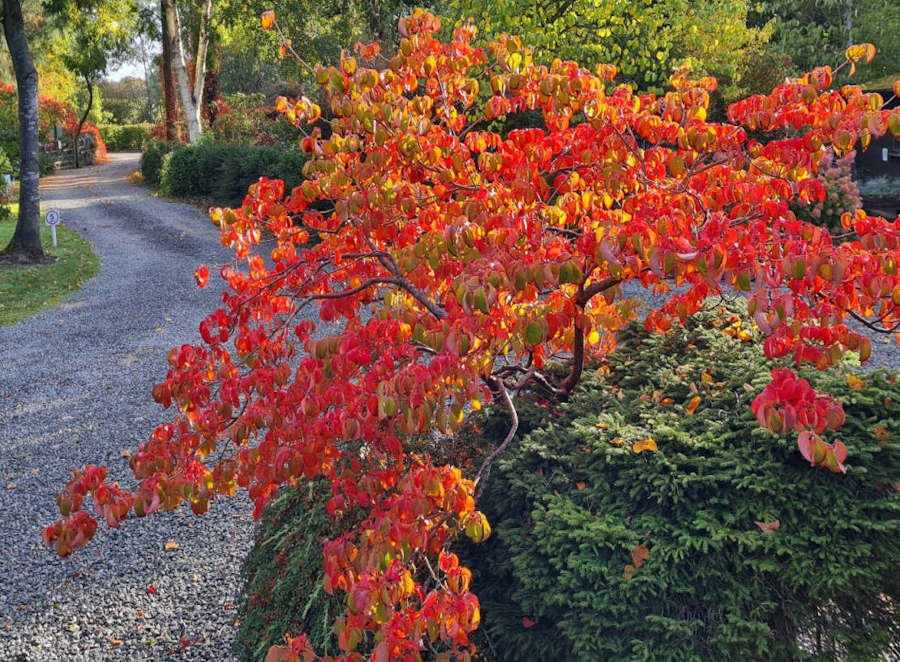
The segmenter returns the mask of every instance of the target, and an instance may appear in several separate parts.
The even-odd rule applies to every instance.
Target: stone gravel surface
[[[42,182],[43,208],[59,207],[64,223],[91,242],[101,261],[101,273],[62,306],[0,330],[0,659],[32,662],[116,660],[227,660],[235,631],[235,603],[239,585],[238,568],[250,545],[252,529],[250,501],[243,494],[213,503],[208,514],[199,518],[185,508],[139,520],[127,520],[118,531],[101,524],[94,542],[68,559],[60,560],[40,540],[41,529],[58,518],[54,499],[76,466],[105,463],[111,477],[130,487],[135,484],[122,451],[135,450],[167,415],[149,396],[153,384],[166,376],[166,353],[173,345],[199,341],[197,325],[220,302],[215,277],[206,290],[197,289],[192,271],[204,262],[214,275],[230,253],[218,244],[218,234],[203,213],[192,207],[153,199],[145,188],[130,184],[126,177],[138,168],[138,154],[111,155],[109,163],[53,176]],[[177,549],[166,551],[166,542],[177,543]]]

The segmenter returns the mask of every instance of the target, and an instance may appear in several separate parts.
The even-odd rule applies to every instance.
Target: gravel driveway
[[[43,208],[59,207],[64,222],[91,242],[101,261],[101,271],[84,289],[59,307],[0,330],[0,659],[32,662],[106,660],[227,660],[235,631],[235,608],[239,566],[251,543],[251,507],[245,494],[213,503],[207,516],[195,517],[185,508],[126,523],[117,531],[102,524],[92,544],[62,561],[40,541],[41,529],[58,518],[54,500],[75,466],[105,463],[110,476],[129,486],[134,485],[123,450],[135,450],[166,415],[150,398],[151,387],[167,373],[166,353],[171,346],[199,340],[197,325],[219,302],[218,277],[203,291],[194,284],[193,271],[202,262],[213,272],[230,257],[206,215],[191,207],[150,198],[146,189],[129,184],[125,178],[138,167],[138,154],[112,154],[109,163],[57,175],[42,181]],[[171,552],[164,549],[170,540],[179,546]]]

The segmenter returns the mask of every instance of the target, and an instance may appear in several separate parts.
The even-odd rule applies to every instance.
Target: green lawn
[[[22,267],[0,264],[0,326],[11,325],[23,318],[59,304],[81,288],[83,283],[99,272],[99,262],[89,243],[73,231],[62,225],[57,227],[58,247],[53,248],[50,228],[41,224],[42,243],[45,253],[59,260],[43,265]],[[0,222],[0,251],[8,243],[13,234],[18,210],[16,204],[12,204],[12,217]]]

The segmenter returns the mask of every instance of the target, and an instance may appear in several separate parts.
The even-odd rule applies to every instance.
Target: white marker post
[[[54,248],[58,246],[57,241],[56,226],[60,224],[60,213],[58,209],[48,209],[45,213],[45,224],[51,228],[52,239]]]

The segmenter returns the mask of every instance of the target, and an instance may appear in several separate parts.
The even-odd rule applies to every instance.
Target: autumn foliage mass
[[[480,611],[470,574],[448,547],[461,534],[478,542],[491,534],[476,498],[495,458],[516,437],[516,390],[534,382],[563,399],[578,385],[584,363],[615,351],[615,332],[642,314],[648,328],[664,332],[723,291],[743,292],[773,364],[772,381],[752,402],[760,424],[779,434],[796,435],[800,452],[813,464],[838,472],[851,460],[838,437],[843,408],[793,373],[792,365],[834,366],[848,350],[869,358],[872,332],[896,333],[900,321],[900,220],[845,214],[840,235],[796,218],[789,205],[821,201],[826,192],[815,174],[828,147],[840,156],[888,132],[900,135],[900,109],[884,110],[884,99],[852,85],[832,90],[834,72],[827,66],[729,106],[727,123],[706,121],[715,80],[677,71],[664,96],[643,95],[615,83],[616,69],[603,63],[591,71],[573,62],[534,63],[530,49],[509,36],[480,49],[472,24],[459,28],[447,44],[437,39],[438,20],[426,12],[401,19],[399,50],[386,58],[371,44],[314,73],[328,100],[327,113],[309,99],[278,99],[277,109],[306,131],[304,181],[292,192],[270,179],[253,185],[241,209],[213,209],[210,215],[237,259],[220,271],[228,286],[220,307],[200,324],[202,344],[171,349],[169,373],[152,396],[173,413],[130,460],[138,487],[129,491],[107,480],[105,468],[83,467],[57,499],[63,518],[44,532],[45,541],[64,557],[88,542],[98,524],[84,508],[86,496],[109,525],[188,502],[199,515],[218,497],[247,488],[258,514],[280,485],[324,475],[332,480],[331,514],[362,508],[367,515],[357,527],[324,546],[325,591],[346,593],[347,612],[335,625],[344,659],[470,659]],[[510,431],[503,443],[472,472],[431,460],[469,411],[495,400],[509,411]],[[651,311],[622,289],[628,283],[665,296],[665,304]],[[524,111],[539,111],[542,122],[504,134],[501,121]],[[549,360],[571,357],[571,372],[557,384],[544,373]],[[302,636],[275,652],[317,660]],[[849,65],[874,54],[865,44],[847,51]],[[266,12],[262,26],[278,30],[274,14]],[[195,276],[205,286],[210,271],[201,266]]]

